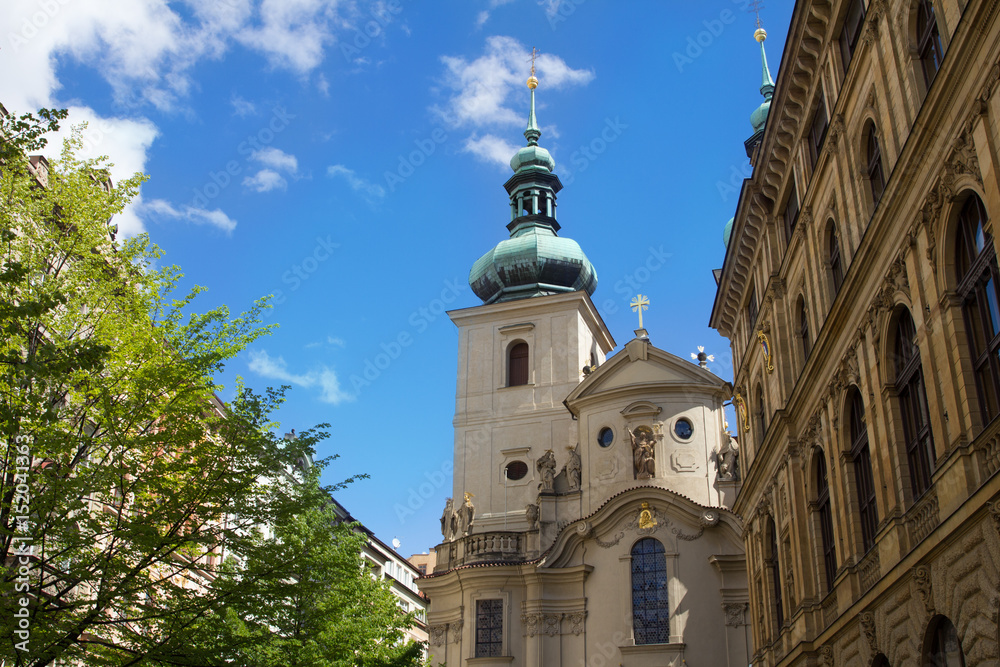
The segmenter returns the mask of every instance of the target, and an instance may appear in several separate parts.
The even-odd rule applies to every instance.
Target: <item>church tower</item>
[[[745,666],[750,651],[744,614],[747,603],[740,519],[729,510],[739,490],[738,448],[726,432],[722,405],[732,395],[731,386],[706,369],[653,346],[642,324],[622,351],[609,357],[616,344],[590,298],[598,283],[595,268],[576,242],[559,234],[556,198],[562,187],[551,154],[540,146],[534,96],[538,81],[532,69],[526,143],[511,159],[513,174],[504,185],[510,205],[509,235],[474,263],[468,280],[483,304],[448,313],[459,331],[454,453],[453,491],[441,519],[443,542],[436,547],[436,571],[420,579],[420,589],[429,597],[428,624],[432,662],[467,667],[544,667],[610,664],[634,667],[656,664],[680,667],[688,657],[710,665]]]

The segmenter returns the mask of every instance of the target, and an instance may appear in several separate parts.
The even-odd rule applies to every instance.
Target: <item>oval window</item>
[[[614,433],[610,428],[606,427],[599,432],[598,437],[598,444],[602,447],[606,448],[610,446],[614,440]]]
[[[505,471],[506,478],[514,481],[522,479],[527,475],[528,469],[527,465],[522,461],[513,461],[506,466]]]
[[[683,418],[676,421],[674,429],[676,435],[680,438],[686,440],[692,436],[693,432],[693,426],[689,420]]]

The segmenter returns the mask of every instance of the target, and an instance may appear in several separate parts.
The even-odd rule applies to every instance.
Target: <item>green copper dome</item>
[[[563,188],[559,178],[554,173],[555,163],[548,151],[537,144],[540,133],[535,118],[534,90],[537,80],[533,76],[527,81],[531,92],[531,107],[525,137],[529,143],[512,157],[510,165],[515,174],[504,184],[510,198],[511,221],[507,226],[511,238],[502,241],[476,261],[470,272],[469,283],[475,294],[487,304],[572,291],[585,290],[590,296],[597,287],[597,272],[576,241],[556,235],[561,226],[556,220],[556,194]]]
[[[723,232],[723,238],[724,246],[728,248],[732,232],[732,230],[735,218],[730,218],[728,222],[725,224]]]
[[[762,28],[758,28],[754,35],[760,45],[762,64],[762,83],[760,89],[761,93],[765,98],[761,105],[752,113],[750,119],[755,133],[759,132],[764,128],[769,112],[772,98],[775,86],[772,78],[770,74],[764,47],[764,42],[766,38],[766,31]]]

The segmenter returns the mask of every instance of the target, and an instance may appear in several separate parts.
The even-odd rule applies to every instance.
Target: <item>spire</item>
[[[762,68],[762,80],[760,91],[765,100],[760,105],[751,115],[750,119],[754,130],[755,136],[763,131],[769,112],[771,102],[775,86],[769,70],[764,45],[767,35],[766,31],[762,27],[758,27],[754,33],[754,38],[760,45]]]
[[[537,125],[535,110],[535,90],[538,84],[538,80],[535,75],[535,59],[538,53],[537,49],[533,47],[531,58],[531,74],[527,80],[527,86],[530,90],[530,108],[527,126],[524,135],[528,142],[528,146],[536,146],[541,133]]]

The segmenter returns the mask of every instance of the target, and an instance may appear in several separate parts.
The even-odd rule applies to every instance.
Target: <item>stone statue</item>
[[[626,426],[626,430],[630,437],[634,456],[635,478],[641,480],[652,479],[655,475],[655,438],[649,427],[639,426],[634,433]]]
[[[475,516],[475,509],[471,499],[474,494],[467,492],[464,495],[464,504],[459,509],[456,514],[458,518],[458,527],[463,536],[467,536],[471,531]]]
[[[566,474],[569,492],[581,489],[582,473],[581,459],[578,451],[578,444],[577,447],[571,449],[569,460],[566,465]]]
[[[547,450],[545,454],[537,460],[536,467],[540,474],[542,481],[539,486],[540,492],[553,492],[556,463],[554,455],[551,450]]]
[[[734,481],[739,480],[739,469],[738,465],[739,451],[739,446],[736,438],[726,433],[722,448],[716,455],[717,476],[720,481]]]
[[[442,536],[445,541],[451,540],[454,536],[453,519],[454,512],[453,507],[453,499],[449,497],[446,501],[446,505],[440,520]]]
[[[528,523],[528,529],[531,531],[536,530],[539,517],[539,507],[535,504],[528,504],[526,507],[526,519]]]

